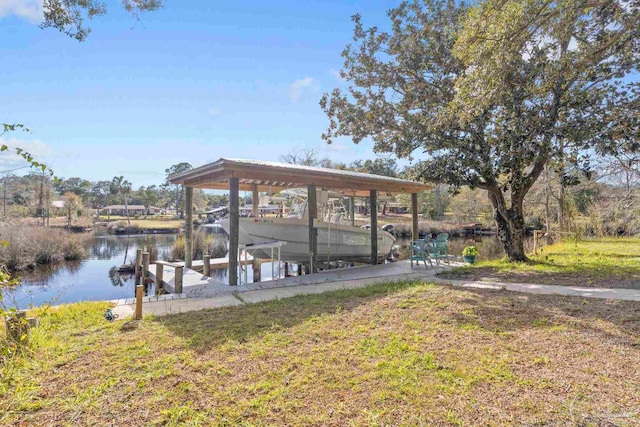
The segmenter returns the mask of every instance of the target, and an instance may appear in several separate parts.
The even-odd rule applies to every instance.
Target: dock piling
[[[159,263],[156,263],[156,274],[155,272],[156,280],[156,295],[159,295],[163,290],[163,283],[164,265]]]
[[[254,258],[252,262],[253,272],[253,282],[256,283],[261,281],[261,264],[260,259],[256,258]],[[249,267],[244,267],[247,268]]]
[[[137,320],[141,320],[142,318],[142,302],[144,290],[142,285],[137,285],[136,288],[136,298],[135,319]]]
[[[208,277],[212,276],[211,275],[211,263],[210,265],[211,256],[209,255],[204,255],[203,258],[203,274]]]
[[[184,267],[180,266],[176,266],[175,269],[175,273],[174,292],[177,293],[182,293],[183,285],[183,279]]]
[[[142,285],[146,285],[146,280],[149,276],[150,254],[149,252],[144,252],[142,255],[142,271],[141,276],[142,278],[141,283]]]
[[[136,251],[136,255],[134,268],[135,276],[135,283],[139,283],[139,279],[140,275],[142,260],[142,253],[143,253],[142,249],[137,249]]]

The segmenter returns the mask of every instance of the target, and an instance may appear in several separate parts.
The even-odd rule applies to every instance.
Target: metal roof
[[[270,191],[275,192],[288,188],[298,187],[314,184],[319,187],[336,190],[348,195],[357,195],[368,196],[368,190],[374,190],[395,193],[415,193],[419,191],[430,189],[429,185],[413,181],[372,174],[310,166],[255,160],[221,158],[216,161],[188,171],[169,176],[170,182],[196,188],[228,189],[228,182],[230,178],[238,178],[241,190],[252,190],[256,185],[259,191]]]

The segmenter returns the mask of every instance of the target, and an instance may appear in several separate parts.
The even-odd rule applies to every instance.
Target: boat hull
[[[281,249],[281,260],[303,263],[309,262],[309,238],[308,223],[303,220],[287,218],[263,219],[239,218],[239,244],[256,244],[275,240],[287,242]],[[338,260],[368,262],[371,257],[371,237],[370,230],[357,228],[349,225],[317,222],[317,262],[329,262]],[[395,238],[389,233],[378,230],[378,257],[383,258],[389,254]],[[271,258],[270,251],[256,251],[254,256],[258,258]],[[223,219],[221,224],[225,231],[229,234],[229,219]]]

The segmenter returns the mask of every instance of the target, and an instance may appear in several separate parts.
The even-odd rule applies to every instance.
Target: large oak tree
[[[556,2],[545,0],[488,0],[471,7],[451,1],[426,0],[402,4],[388,13],[391,23],[390,31],[364,27],[359,15],[354,16],[354,41],[343,51],[344,65],[341,76],[349,84],[346,90],[336,89],[322,97],[321,105],[331,121],[323,137],[330,143],[335,137],[350,136],[356,144],[366,138],[372,138],[376,152],[392,152],[401,157],[412,157],[416,151],[424,152],[414,172],[422,179],[450,183],[454,189],[464,185],[487,190],[505,252],[511,261],[526,261],[523,199],[551,159],[555,164],[572,163],[588,173],[591,157],[606,153],[637,150],[640,90],[638,80],[640,27],[638,1],[571,0]]]

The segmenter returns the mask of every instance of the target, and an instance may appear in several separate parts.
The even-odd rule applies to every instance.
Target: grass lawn
[[[498,291],[457,289],[415,282],[377,285],[367,288],[300,297],[245,306],[178,314],[160,318],[146,318],[135,331],[121,331],[122,320],[110,324],[101,318],[107,303],[82,303],[48,311],[34,337],[33,353],[0,364],[0,425],[220,425],[335,426],[352,425],[551,425],[558,426],[639,425],[640,415],[640,303],[521,294]]]
[[[455,278],[466,278],[477,280],[525,282],[531,283],[593,287],[628,288],[640,289],[640,238],[602,238],[575,242],[564,241],[543,247],[538,256],[530,255],[532,263],[510,263],[503,260],[481,261],[474,265],[457,268],[443,274],[442,277]]]
[[[185,221],[181,220],[168,220],[136,219],[138,220],[132,219],[131,222],[132,225],[137,225],[141,229],[149,228],[158,229],[167,229],[169,228],[174,229],[178,229],[184,226]]]

